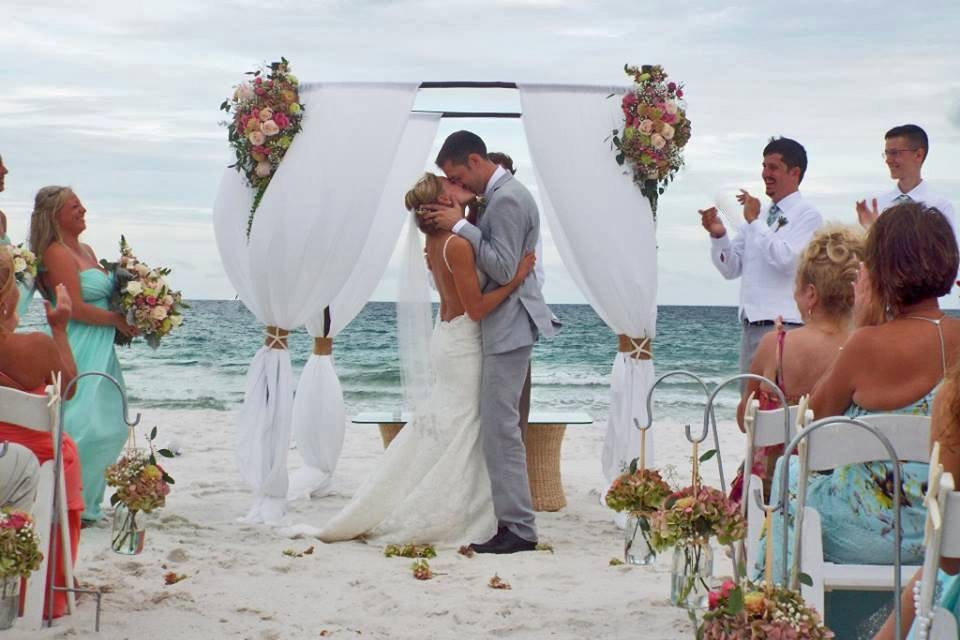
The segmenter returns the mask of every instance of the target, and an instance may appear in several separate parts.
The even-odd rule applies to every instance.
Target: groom
[[[520,425],[519,405],[533,346],[540,333],[548,337],[553,335],[550,312],[543,300],[536,276],[532,274],[499,306],[481,321],[483,358],[480,405],[481,437],[491,483],[495,514],[498,520],[498,533],[488,541],[471,545],[477,553],[509,553],[534,550],[537,543],[537,533],[528,480],[525,451]],[[490,291],[511,281],[523,254],[534,251],[539,235],[539,218],[536,205],[528,190],[509,173],[489,159],[484,141],[471,131],[457,131],[446,139],[436,159],[436,164],[449,179],[480,196],[479,214],[476,226],[465,220],[461,207],[434,206],[426,221],[457,234],[472,243],[478,266],[489,278],[484,291]]]

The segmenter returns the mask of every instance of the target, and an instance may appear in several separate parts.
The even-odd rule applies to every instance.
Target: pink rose
[[[262,78],[258,76],[258,77],[255,78],[254,82],[256,85],[260,85],[262,82]]]
[[[677,90],[677,85],[673,82],[669,82],[667,86],[668,90],[672,92]]]
[[[261,122],[265,122],[269,120],[273,117],[273,110],[268,107],[261,109],[258,115]]]
[[[280,129],[286,128],[290,123],[289,118],[285,114],[281,113],[275,113],[273,119],[274,121]]]
[[[267,120],[261,124],[261,131],[267,136],[271,136],[275,135],[279,132],[279,128],[277,124],[272,120]]]
[[[670,114],[668,113],[663,115],[662,119],[664,123],[666,123],[671,124],[675,122],[677,117],[675,114]]]
[[[256,95],[261,96],[265,95],[266,94],[266,90],[259,86],[255,89],[255,91]]]
[[[259,146],[263,145],[266,139],[265,135],[260,131],[253,131],[248,134],[248,141],[255,146]]]
[[[654,128],[654,124],[652,120],[646,119],[641,122],[638,128],[643,133],[647,135],[651,134]]]
[[[666,144],[666,139],[659,134],[654,133],[651,137],[651,143],[654,148],[658,150],[662,149]]]
[[[677,97],[682,98],[684,94],[683,90],[682,89],[678,89],[676,92]]]
[[[261,177],[265,177],[269,176],[272,172],[272,165],[267,161],[262,161],[257,164],[255,171],[257,176]]]
[[[638,102],[638,100],[635,94],[631,92],[625,95],[622,102],[622,105],[624,108],[628,108]]]
[[[720,602],[722,598],[721,593],[712,591],[708,593],[708,605],[710,610],[716,609]]]
[[[729,579],[723,582],[721,586],[721,595],[725,598],[729,596],[730,592],[736,588],[736,583]]]
[[[157,302],[157,298],[154,296],[148,296],[147,295],[146,300],[147,305],[152,306],[150,307],[156,306]]]

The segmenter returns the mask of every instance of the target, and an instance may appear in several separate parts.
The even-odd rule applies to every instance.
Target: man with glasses
[[[937,209],[946,216],[956,234],[956,223],[953,205],[948,200],[932,192],[921,176],[922,166],[929,152],[928,134],[920,127],[912,123],[892,128],[885,135],[885,145],[883,157],[889,169],[891,178],[897,180],[896,188],[873,199],[869,206],[865,200],[856,202],[856,211],[861,225],[868,229],[881,213],[892,206],[905,202],[918,202]]]

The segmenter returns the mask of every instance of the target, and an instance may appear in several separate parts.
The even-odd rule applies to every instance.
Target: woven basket
[[[566,428],[566,424],[545,424],[528,427],[525,440],[527,468],[533,507],[534,511],[558,511],[567,505],[561,481],[560,468],[560,451]]]

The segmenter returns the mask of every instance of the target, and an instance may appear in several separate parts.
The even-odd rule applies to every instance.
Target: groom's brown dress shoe
[[[526,551],[535,551],[537,544],[535,541],[525,540],[517,535],[505,528],[500,530],[494,538],[487,543],[479,545],[472,545],[474,550],[478,553],[505,554],[509,554]]]

